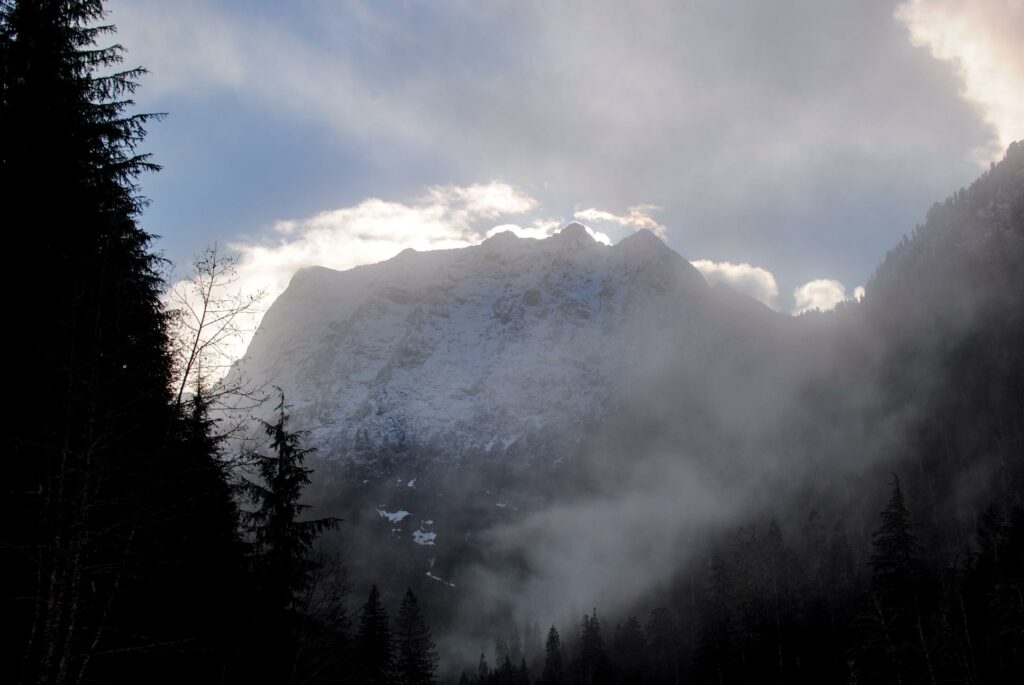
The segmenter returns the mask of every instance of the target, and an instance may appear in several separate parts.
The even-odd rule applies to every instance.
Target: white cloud
[[[630,228],[635,231],[645,229],[651,230],[663,240],[667,239],[666,228],[651,217],[651,213],[660,209],[656,205],[642,204],[627,208],[627,215],[616,215],[610,212],[593,208],[575,211],[574,218],[584,221],[613,223]]]
[[[503,232],[510,232],[520,238],[533,239],[544,239],[549,237],[555,233],[559,225],[555,220],[554,222],[543,222],[526,227],[521,226],[514,224],[502,224],[494,227],[487,231],[485,237],[488,238]]]
[[[839,303],[850,298],[846,292],[845,286],[839,281],[832,279],[817,279],[808,282],[794,289],[793,293],[795,305],[793,313],[798,314],[817,309],[823,311],[831,310]],[[865,289],[859,286],[853,290],[853,299],[859,300],[864,297]]]
[[[962,96],[981,107],[984,119],[993,126],[998,136],[997,147],[978,152],[988,158],[1000,157],[1008,144],[1024,136],[1024,0],[930,0],[926,2],[911,0],[900,5],[895,12],[896,18],[907,26],[913,45],[928,48],[934,57],[951,63],[963,81]]]
[[[722,282],[739,292],[750,296],[773,308],[777,306],[779,290],[776,280],[773,274],[765,269],[745,263],[717,262],[706,260],[698,260],[691,262],[704,276],[709,283],[715,283]]]
[[[539,220],[529,226],[525,227],[514,224],[502,224],[487,231],[484,237],[489,238],[499,233],[507,231],[521,238],[536,239],[544,239],[556,234],[562,225],[559,221],[547,220]],[[609,246],[613,244],[609,236],[584,225],[587,232],[595,241]]]
[[[315,265],[341,270],[389,259],[407,247],[422,251],[463,247],[475,244],[501,230],[510,230],[526,237],[546,237],[557,231],[558,221],[538,221],[528,228],[507,224],[484,231],[486,223],[502,217],[519,215],[537,208],[536,200],[511,185],[499,182],[464,186],[439,186],[428,188],[423,196],[409,203],[387,201],[377,198],[366,199],[354,206],[321,212],[309,218],[278,221],[274,225],[274,236],[264,241],[242,241],[231,244],[230,249],[238,254],[237,279],[231,289],[245,293],[266,292],[262,311],[258,312],[254,326],[258,324],[263,312],[286,287],[293,274],[301,268]],[[232,342],[227,354],[234,359],[242,356],[251,336],[251,331]],[[595,233],[595,238],[608,242],[607,236]]]

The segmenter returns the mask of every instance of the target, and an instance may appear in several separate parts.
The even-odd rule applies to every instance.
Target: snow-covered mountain
[[[547,240],[522,239],[509,232],[497,234],[476,247],[420,253],[410,249],[385,262],[340,272],[317,267],[301,270],[268,311],[247,352],[243,370],[254,382],[281,387],[285,392],[296,426],[311,431],[311,440],[325,457],[356,456],[386,449],[430,448],[453,458],[471,452],[506,454],[555,434],[563,440],[579,439],[587,424],[608,411],[613,389],[638,378],[650,359],[668,353],[680,358],[697,347],[712,355],[718,344],[708,300],[748,310],[761,317],[772,313],[751,300],[710,288],[697,270],[649,231],[640,231],[609,247],[595,241],[581,224],[572,223]]]

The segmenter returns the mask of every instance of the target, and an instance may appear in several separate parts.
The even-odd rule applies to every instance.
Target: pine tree
[[[395,681],[394,650],[388,616],[380,601],[380,595],[376,585],[373,585],[360,614],[359,626],[354,643],[358,682],[367,685],[392,685]]]
[[[436,681],[435,675],[438,659],[436,646],[431,637],[431,633],[421,613],[417,599],[411,590],[407,590],[400,607],[396,627],[397,660],[396,665],[397,680],[400,685],[433,685]]]
[[[552,625],[548,632],[545,645],[545,658],[541,681],[542,685],[561,685],[564,681],[564,672],[560,637],[554,625]]]

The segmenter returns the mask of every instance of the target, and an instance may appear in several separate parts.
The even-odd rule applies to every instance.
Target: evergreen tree
[[[488,682],[491,674],[485,655],[481,653],[478,663],[477,672],[477,682],[481,684]]]
[[[906,506],[900,480],[893,474],[891,497],[881,513],[881,525],[872,535],[873,553],[871,557],[872,589],[862,623],[866,626],[864,639],[860,645],[862,657],[859,669],[865,677],[901,682],[920,678],[935,684],[936,678],[930,637],[926,632],[925,607],[926,580],[916,537],[913,532],[910,512]]]
[[[252,540],[256,578],[263,615],[262,638],[265,644],[259,649],[265,661],[264,667],[281,680],[290,672],[296,651],[296,602],[308,586],[315,563],[312,557],[313,542],[320,533],[337,525],[338,519],[328,518],[299,520],[300,515],[310,507],[299,501],[312,469],[303,466],[304,458],[313,450],[301,447],[302,433],[287,430],[288,417],[283,392],[277,407],[277,420],[273,423],[262,421],[263,427],[271,442],[272,455],[250,454],[260,477],[260,482],[246,480],[242,487],[255,507],[245,515]]]
[[[516,678],[515,669],[507,655],[491,675],[491,682],[494,685],[516,685]]]
[[[629,617],[624,624],[617,626],[613,646],[614,661],[623,685],[638,685],[644,682],[647,676],[648,668],[646,639],[639,622],[635,617]]]
[[[544,685],[561,685],[564,681],[564,674],[561,643],[559,634],[553,624],[548,632],[545,645],[545,658],[541,683]]]
[[[529,674],[529,669],[526,663],[525,657],[520,660],[518,667],[515,669],[513,681],[515,685],[529,685],[530,681]]]
[[[655,682],[662,682],[673,683],[678,681],[679,652],[679,646],[681,639],[677,623],[670,609],[663,607],[653,609],[649,618],[646,631],[646,638],[648,658],[651,672]]]
[[[233,578],[233,513],[210,445],[202,440],[200,425],[190,434],[169,393],[170,371],[158,260],[150,250],[150,236],[136,222],[144,202],[135,183],[141,173],[158,168],[136,150],[153,115],[129,113],[141,69],[120,70],[121,46],[97,47],[111,35],[100,0],[5,0],[0,3],[0,190],[13,283],[31,284],[32,296],[11,300],[6,314],[29,334],[9,337],[5,356],[13,360],[7,382],[20,390],[18,401],[8,410],[0,477],[0,562],[8,579],[2,590],[4,640],[0,657],[0,680],[7,682],[124,681],[143,671],[151,682],[201,682],[220,675],[226,598]]]
[[[435,644],[432,639],[430,630],[424,619],[415,596],[411,590],[407,590],[399,610],[396,627],[396,635],[397,657],[396,666],[397,682],[401,685],[433,685],[436,681],[435,675],[438,658]]]
[[[916,584],[921,576],[920,548],[912,529],[910,514],[906,507],[900,482],[897,476],[893,475],[891,498],[881,513],[881,526],[872,535],[873,553],[871,559],[873,586],[874,592],[884,599],[898,602],[914,593]]]
[[[314,563],[311,556],[313,542],[320,533],[336,526],[339,520],[332,517],[301,521],[298,516],[310,508],[299,500],[313,470],[304,466],[305,457],[315,450],[301,447],[302,433],[287,430],[288,417],[283,392],[277,407],[277,419],[274,423],[260,421],[271,442],[272,455],[254,453],[249,456],[257,467],[261,482],[247,481],[242,485],[255,508],[246,515],[248,528],[252,536],[256,564],[268,601],[281,611],[291,608],[297,596],[307,585]]]
[[[611,669],[596,610],[589,616],[584,616],[581,625],[581,635],[579,652],[574,669],[580,682],[584,685],[600,685],[611,682]]]
[[[361,611],[358,630],[354,644],[358,682],[368,685],[394,685],[395,677],[394,650],[388,616],[380,601],[380,595],[376,585],[372,585],[368,598]]]
[[[1024,520],[1019,509],[1015,516],[1007,517],[1002,507],[994,502],[979,516],[975,538],[977,551],[971,560],[963,582],[964,606],[960,607],[966,647],[971,653],[970,661],[981,682],[1014,682],[1024,678],[1024,661],[1020,647],[1024,638],[1024,608],[1018,599],[1024,594],[1024,538],[1019,527]]]

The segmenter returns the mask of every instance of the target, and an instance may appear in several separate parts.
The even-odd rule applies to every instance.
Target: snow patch
[[[394,512],[388,512],[382,509],[378,509],[378,513],[382,518],[386,518],[392,523],[396,523],[400,522],[407,517],[411,515],[411,512],[401,510]]]
[[[425,531],[421,528],[413,532],[413,539],[417,544],[424,545],[434,545],[437,534],[433,532],[429,532]]]
[[[448,582],[441,578],[432,574],[429,570],[425,575],[430,578],[441,583],[446,585],[452,588],[456,588],[455,584]]]

